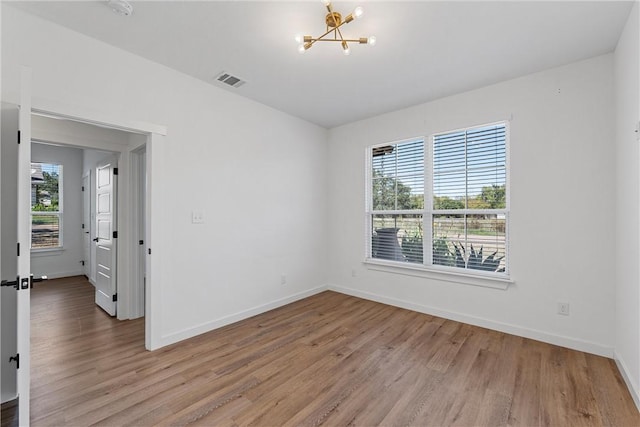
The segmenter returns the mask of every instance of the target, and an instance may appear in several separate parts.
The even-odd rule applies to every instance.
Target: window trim
[[[64,226],[63,223],[64,201],[64,165],[60,163],[44,161],[32,161],[31,163],[54,165],[58,166],[59,170],[58,187],[58,211],[32,211],[33,205],[30,206],[30,224],[33,225],[33,215],[56,216],[58,217],[58,246],[40,247],[34,248],[30,246],[30,252],[34,254],[39,253],[43,255],[51,255],[58,254],[65,250],[64,246],[63,235]],[[33,235],[33,231],[31,228],[31,238],[30,243],[32,243]]]
[[[506,119],[498,121],[431,133],[428,137],[420,136],[366,146],[365,167],[366,181],[365,196],[365,253],[364,266],[371,270],[435,279],[471,285],[501,289],[506,289],[508,285],[515,282],[511,276],[510,265],[511,252],[510,243],[510,208],[511,200],[510,169],[510,121]],[[434,141],[436,136],[496,125],[502,125],[505,129],[505,175],[506,197],[505,209],[491,209],[433,210],[433,163]],[[432,218],[434,214],[447,212],[468,215],[491,213],[505,214],[505,272],[501,273],[434,265],[432,244],[433,238]],[[397,210],[373,211],[373,183],[372,152],[375,147],[413,142],[421,140],[424,145],[424,206],[422,210]],[[371,253],[372,223],[373,214],[411,214],[422,215],[424,233],[423,238],[423,264],[373,258]]]

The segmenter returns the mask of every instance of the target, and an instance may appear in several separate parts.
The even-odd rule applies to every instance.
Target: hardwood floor
[[[114,321],[93,304],[93,288],[82,276],[42,283],[32,292],[32,425],[67,426],[183,425],[330,426],[413,425],[417,426],[584,425],[640,426],[640,416],[612,360],[331,292],[326,292],[226,327],[153,352],[144,350],[144,320]]]

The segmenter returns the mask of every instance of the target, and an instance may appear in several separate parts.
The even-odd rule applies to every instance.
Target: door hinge
[[[148,254],[151,255],[151,248],[148,248]]]
[[[19,358],[20,360],[19,354],[18,352],[15,356],[11,356],[9,359],[9,362],[15,361],[16,363],[16,369],[18,369],[20,368],[19,363]]]
[[[18,241],[17,246],[17,255],[19,258],[20,254],[20,244]]]
[[[85,228],[85,224],[82,224],[81,228],[84,229]]]
[[[17,135],[17,143],[20,144],[21,142],[21,132],[22,131],[18,130]]]
[[[113,169],[113,173],[114,175],[118,175],[118,168],[116,167],[114,168]]]
[[[81,188],[82,193],[83,192],[85,191],[85,187],[83,185]]]
[[[145,244],[144,243],[144,241],[143,240],[139,240],[138,244],[141,245]]]
[[[113,238],[118,238],[118,233],[117,231],[113,231]]]
[[[117,302],[118,298],[117,297],[117,293],[113,295],[112,298],[112,302]]]

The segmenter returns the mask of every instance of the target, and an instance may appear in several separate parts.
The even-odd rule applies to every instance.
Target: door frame
[[[135,220],[134,204],[130,203],[132,194],[132,187],[138,180],[131,178],[131,154],[144,146],[146,154],[145,178],[147,183],[144,202],[145,221],[145,246],[147,253],[145,260],[146,280],[145,311],[145,348],[150,351],[161,347],[161,334],[158,326],[161,306],[160,292],[162,277],[160,269],[162,264],[161,221],[163,215],[162,206],[163,197],[160,193],[163,179],[160,173],[164,158],[164,141],[167,131],[165,126],[132,120],[126,117],[109,114],[67,105],[63,103],[42,100],[33,98],[31,113],[48,117],[66,119],[86,124],[95,125],[145,135],[144,142],[117,149],[112,145],[88,144],[81,148],[86,148],[119,152],[119,185],[117,214],[119,223],[119,235],[128,236]],[[119,267],[117,273],[118,289],[119,295],[126,296],[126,302],[135,290],[132,280],[136,280],[131,261],[138,248],[137,240],[123,239],[119,248],[117,262]],[[120,300],[118,320],[130,319],[131,307],[126,303],[120,306]],[[20,191],[31,190],[22,187]]]
[[[91,223],[91,197],[92,193],[91,188],[91,173],[83,173],[82,180],[82,229],[83,237],[82,235],[83,253],[83,270],[85,275],[89,278],[91,277],[91,265],[93,258],[91,255],[91,231],[93,227]],[[88,237],[84,235],[88,233]]]
[[[135,260],[132,264],[132,282],[142,283],[142,286],[134,287],[132,291],[129,310],[132,318],[140,317],[145,315],[146,268],[146,255],[148,251],[146,223],[146,203],[140,203],[146,199],[146,144],[131,152],[131,184],[132,232],[130,236],[131,241],[129,243],[132,248],[136,248],[131,258]],[[140,241],[143,242],[141,246]]]

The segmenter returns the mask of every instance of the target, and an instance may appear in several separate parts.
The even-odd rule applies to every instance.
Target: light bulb
[[[321,1],[323,5],[328,7],[331,3],[331,1],[329,0],[321,0]]]
[[[295,37],[295,41],[300,44],[303,42],[303,37],[304,39],[303,35],[300,34],[296,34]]]
[[[350,53],[350,49],[346,41],[342,41],[341,46],[342,44],[343,52],[345,55],[349,55]]]
[[[303,52],[304,54],[306,50],[304,44],[299,44],[298,48],[298,52],[302,54]]]
[[[377,40],[375,36],[370,36],[368,39],[367,44],[373,46],[375,45]]]
[[[361,17],[363,15],[364,11],[362,7],[360,6],[359,6],[355,8],[352,14],[356,19]]]

